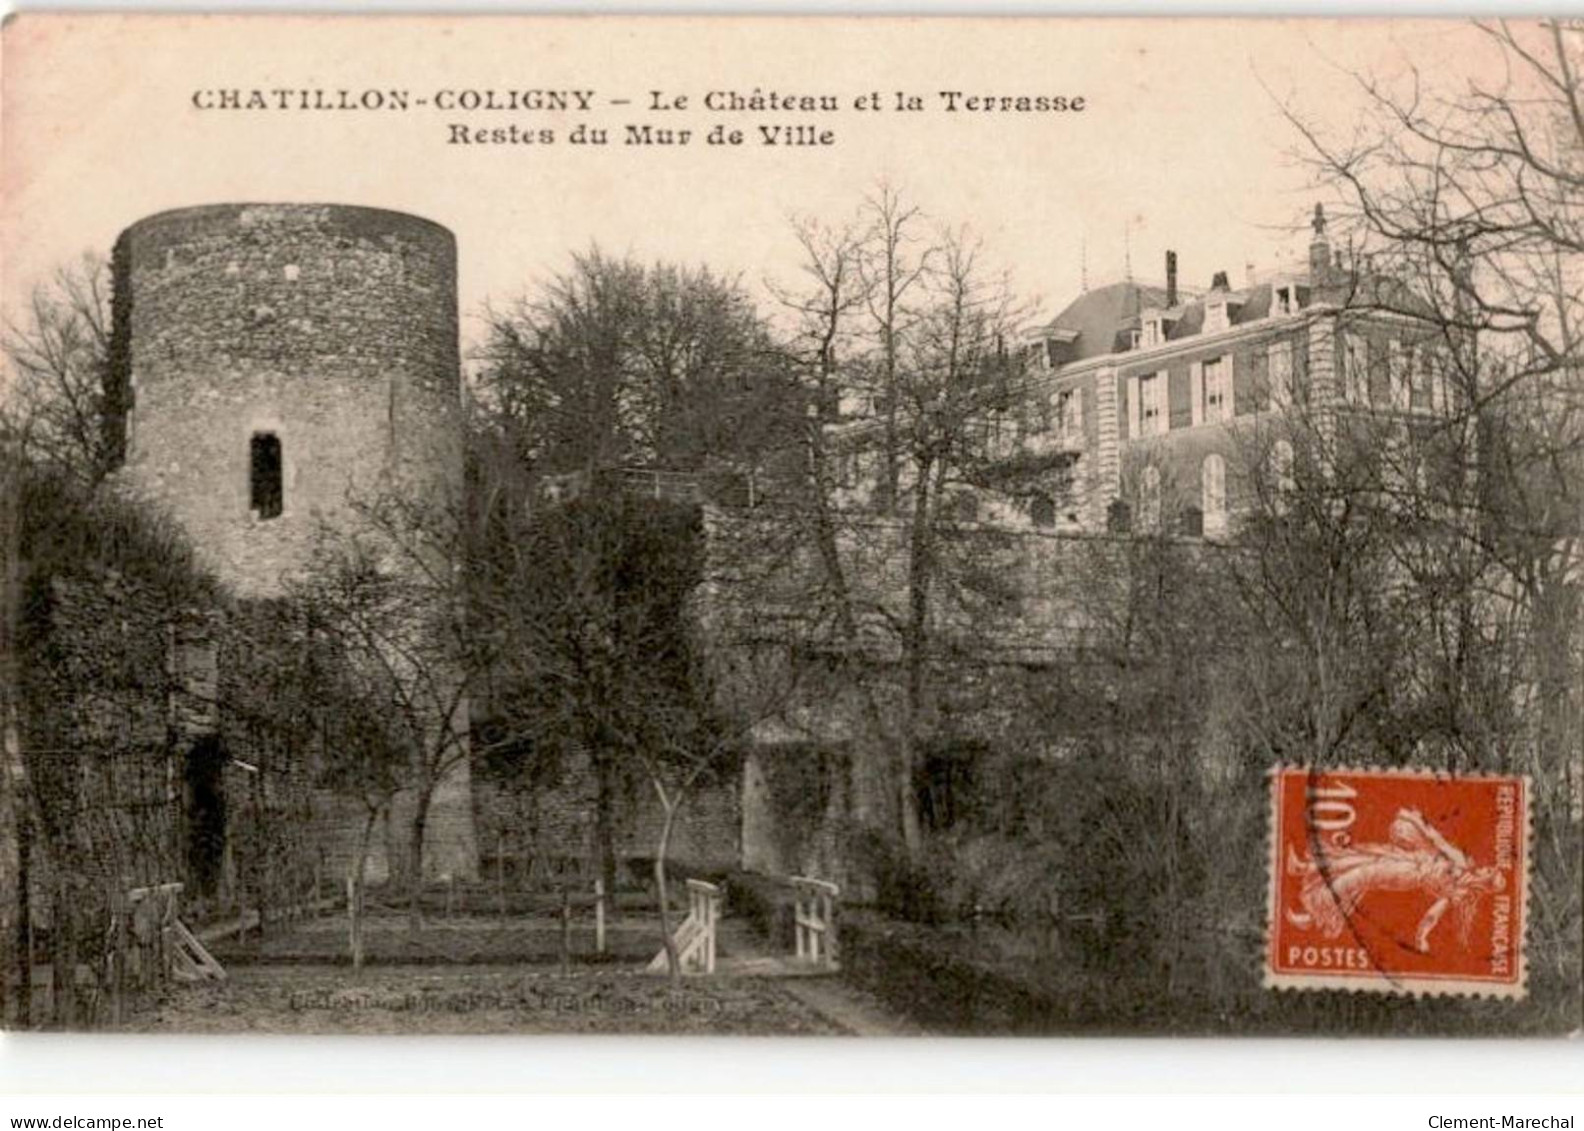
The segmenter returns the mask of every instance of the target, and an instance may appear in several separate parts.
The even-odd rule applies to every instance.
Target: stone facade
[[[390,484],[427,493],[459,492],[462,484],[461,415],[454,239],[445,229],[414,217],[367,209],[313,205],[219,205],[158,214],[129,227],[117,248],[117,329],[126,336],[126,481],[179,518],[204,562],[241,596],[274,596],[284,575],[304,564],[322,525],[345,526],[351,500]],[[282,503],[277,517],[261,517],[251,498],[250,440],[256,435],[273,435],[279,440]]]

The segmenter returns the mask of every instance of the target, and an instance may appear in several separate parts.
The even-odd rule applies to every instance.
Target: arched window
[[[1159,469],[1153,465],[1149,465],[1144,468],[1141,476],[1140,497],[1140,517],[1144,528],[1148,530],[1158,529],[1161,521],[1161,478]]]
[[[283,467],[281,443],[277,434],[266,432],[252,434],[250,445],[250,506],[256,517],[262,520],[278,517],[283,511]]]
[[[1226,471],[1224,458],[1216,452],[1205,456],[1202,466],[1202,494],[1203,528],[1206,535],[1214,535],[1224,532],[1226,521]]]

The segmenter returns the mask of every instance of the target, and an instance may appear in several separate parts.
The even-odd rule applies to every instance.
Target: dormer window
[[[1294,287],[1289,284],[1275,288],[1273,293],[1272,306],[1273,313],[1280,315],[1287,315],[1297,311],[1298,305]]]
[[[1148,348],[1160,344],[1164,339],[1162,320],[1158,317],[1145,318],[1143,325],[1143,347]]]
[[[1229,326],[1228,306],[1225,301],[1208,302],[1205,309],[1205,315],[1204,332],[1211,333],[1226,330]]]

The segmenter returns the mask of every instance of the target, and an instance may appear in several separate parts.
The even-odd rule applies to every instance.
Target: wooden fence
[[[794,890],[794,918],[796,959],[817,965],[835,967],[837,955],[837,899],[840,891],[836,884],[811,878],[794,876],[789,881]]]
[[[719,886],[690,878],[686,883],[689,905],[688,915],[672,936],[679,963],[683,972],[712,974],[715,970],[717,953],[717,933],[724,893]],[[670,968],[667,950],[663,948],[648,965],[649,972],[665,972]]]

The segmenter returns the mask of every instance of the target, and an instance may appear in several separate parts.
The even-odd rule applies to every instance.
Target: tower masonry
[[[219,205],[164,212],[129,227],[116,248],[117,333],[124,338],[127,393],[125,477],[141,494],[161,504],[184,525],[204,562],[242,596],[278,595],[282,577],[306,563],[320,528],[352,522],[351,501],[388,486],[433,497],[460,493],[463,478],[455,241],[446,229],[417,217],[373,209],[319,205]]]
[[[284,592],[283,580],[308,565],[323,534],[355,533],[362,521],[357,503],[389,492],[443,507],[460,501],[464,477],[455,239],[447,229],[415,216],[376,209],[320,204],[224,204],[174,210],[140,220],[121,234],[112,259],[115,299],[110,397],[113,439],[124,444],[123,483],[184,527],[201,561],[242,598],[273,597]],[[476,868],[466,764],[437,790],[430,820],[425,869],[465,875]]]

